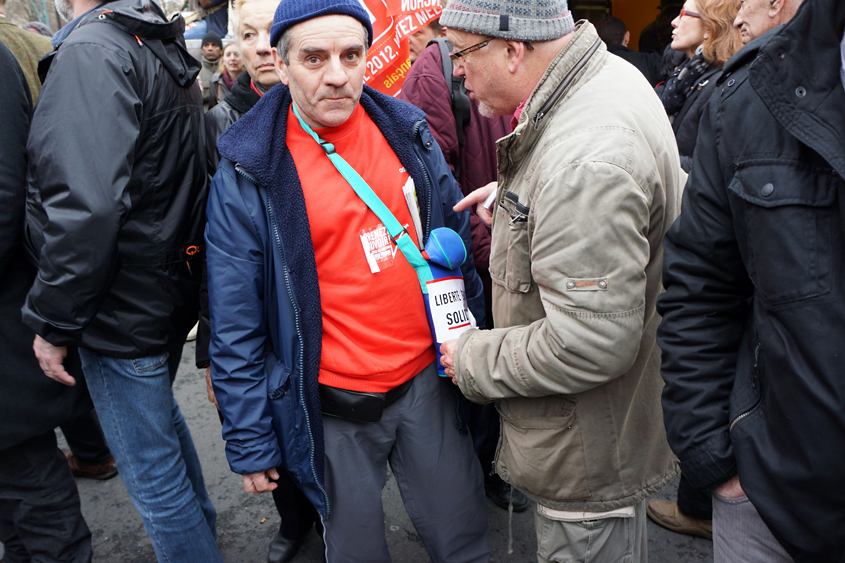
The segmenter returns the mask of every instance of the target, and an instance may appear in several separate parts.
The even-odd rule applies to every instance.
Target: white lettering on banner
[[[435,340],[439,343],[458,338],[465,331],[476,327],[476,321],[468,307],[463,277],[457,276],[455,277],[443,278],[427,282],[429,304],[435,333]]]
[[[435,15],[431,10],[426,10],[424,11],[415,13],[416,18],[421,25],[425,25],[425,23],[434,19]]]
[[[401,12],[408,12],[420,10],[427,8],[441,8],[440,0],[401,0]]]
[[[413,18],[409,15],[401,19],[398,23],[396,28],[399,33],[396,35],[400,38],[414,33],[418,28],[413,22]]]

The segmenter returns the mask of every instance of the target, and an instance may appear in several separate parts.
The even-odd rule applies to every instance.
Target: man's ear
[[[626,47],[628,46],[630,39],[630,32],[628,31],[626,31],[624,36],[623,38],[622,45]]]
[[[272,47],[273,61],[277,74],[284,85],[289,86],[289,81],[287,73],[287,68],[284,62],[280,56],[276,47]]]
[[[523,62],[524,57],[527,50],[525,43],[518,41],[505,40],[507,48],[506,55],[508,70],[511,74],[515,74]]]

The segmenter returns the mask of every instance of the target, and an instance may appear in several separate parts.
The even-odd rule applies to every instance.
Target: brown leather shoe
[[[679,510],[677,502],[673,502],[657,499],[650,499],[647,505],[647,515],[657,524],[674,532],[696,536],[712,540],[712,520],[699,519],[687,515]]]
[[[118,474],[114,458],[102,464],[86,464],[81,462],[68,450],[62,450],[67,459],[71,471],[74,476],[99,480],[107,480],[112,478]]]

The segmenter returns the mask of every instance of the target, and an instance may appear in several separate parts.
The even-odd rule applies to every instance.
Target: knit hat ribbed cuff
[[[368,46],[372,46],[373,36],[373,30],[369,15],[358,0],[283,0],[276,9],[271,30],[271,45],[276,46],[284,31],[297,24],[318,17],[332,15],[344,15],[352,17],[361,22],[368,34]]]
[[[439,23],[445,27],[485,36],[489,36],[519,41],[544,41],[556,39],[574,30],[574,21],[565,0],[451,0],[443,11]]]

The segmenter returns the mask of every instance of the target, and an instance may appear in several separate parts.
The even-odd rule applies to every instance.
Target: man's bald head
[[[740,29],[743,43],[746,44],[774,28],[791,20],[795,15],[803,0],[742,0],[739,12],[733,24]]]

